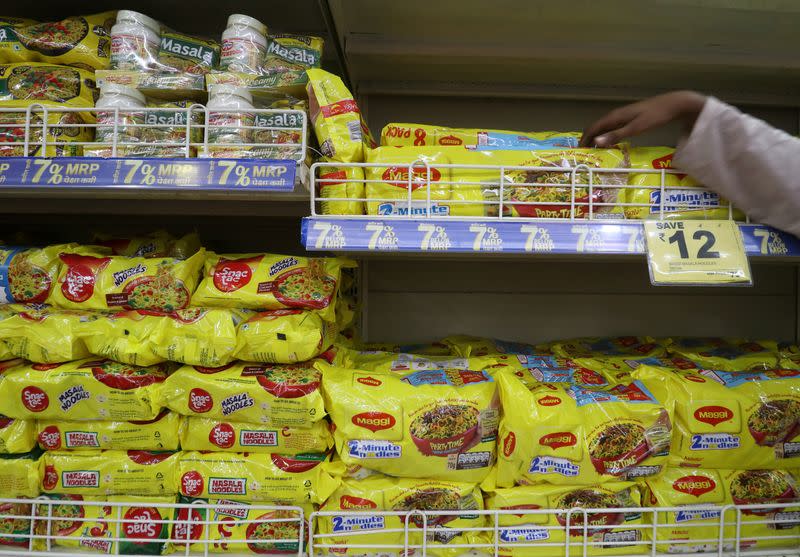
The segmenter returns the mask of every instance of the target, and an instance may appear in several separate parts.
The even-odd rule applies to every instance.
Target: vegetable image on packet
[[[218,420],[259,424],[277,428],[292,427],[308,429],[325,417],[325,409],[321,391],[321,373],[310,363],[284,365],[239,362],[218,368],[184,366],[171,375],[160,390],[161,404],[182,415]]]
[[[633,372],[635,377],[645,383],[658,398],[674,409],[674,434],[670,465],[714,469],[730,467],[732,462],[742,462],[753,468],[776,469],[800,467],[800,370],[779,370],[736,372],[666,368],[643,364]]]
[[[313,511],[312,505],[276,509],[264,504],[235,501],[227,499],[203,499],[180,497],[180,504],[194,504],[195,508],[182,508],[177,511],[171,536],[172,540],[186,540],[191,551],[202,553],[207,547],[208,553],[235,553],[239,555],[272,555],[291,554],[296,555],[305,539],[300,539],[303,516],[308,517]],[[175,541],[171,544],[180,552],[185,550],[187,543]],[[212,505],[211,510],[196,505]],[[206,526],[207,520],[217,524]],[[309,532],[304,528],[306,540]],[[202,539],[212,543],[200,543]]]
[[[800,493],[796,476],[789,471],[773,470],[712,470],[692,468],[670,468],[660,477],[646,479],[643,500],[648,506],[675,507],[679,509],[659,513],[659,527],[657,531],[658,551],[668,553],[687,553],[744,550],[759,550],[772,547],[795,547],[800,528],[796,515],[800,509]],[[730,507],[721,517],[719,506],[734,505],[761,505],[738,513]],[[720,533],[723,537],[722,548],[718,548]],[[770,504],[784,504],[784,507],[770,507]],[[798,503],[786,507],[785,503]],[[719,527],[724,520],[725,527]],[[736,531],[740,521],[740,531]]]
[[[0,381],[0,413],[13,418],[68,421],[90,421],[95,420],[114,421],[153,420],[160,414],[161,408],[156,399],[160,385],[167,376],[170,366],[166,364],[148,367],[139,367],[106,360],[86,359],[60,364],[27,364],[7,370]]]
[[[49,301],[55,305],[67,308],[104,310],[117,308],[168,311],[173,311],[187,307],[198,280],[198,276],[206,252],[202,249],[186,260],[167,258],[118,257],[98,257],[63,253],[59,256],[63,264],[58,279],[51,292]]]
[[[362,121],[359,108],[352,95],[338,76],[317,68],[307,69],[308,80],[307,90],[309,101],[309,113],[322,153],[330,159],[345,163],[364,162],[366,137],[362,130]]]
[[[673,338],[666,341],[669,352],[690,360],[707,369],[730,371],[740,371],[777,368],[780,359],[777,343],[773,341],[751,341],[740,339],[710,337],[712,338]]]
[[[360,167],[346,166],[321,166],[317,177],[318,195],[323,198],[320,202],[320,209],[323,215],[359,215],[364,214],[365,185],[364,169]],[[322,158],[322,162],[335,162],[330,159]],[[328,200],[324,198],[333,198],[339,200]]]
[[[732,214],[729,209],[730,202],[712,191],[704,189],[690,177],[683,174],[668,174],[664,173],[664,185],[663,218],[672,219],[721,219],[726,220],[732,217],[737,220],[743,220],[744,214],[734,208]],[[661,172],[657,173],[631,173],[627,185],[640,187],[621,190],[619,201],[628,205],[620,205],[625,218],[632,219],[661,218],[662,191],[661,186]],[[631,169],[666,170],[673,170],[672,161],[675,149],[667,147],[637,147],[628,149]]]
[[[319,356],[333,345],[337,332],[336,324],[324,320],[318,312],[295,309],[283,309],[259,313],[252,316],[238,326],[235,357],[241,360],[258,362],[288,364],[307,361]]]
[[[54,364],[88,357],[90,353],[85,343],[86,331],[99,316],[90,312],[74,310],[64,310],[40,304],[17,305],[10,304],[6,313],[0,312],[0,333],[6,348],[11,355],[41,364]]]
[[[529,484],[548,483],[562,485],[577,484],[595,484],[608,481],[627,480],[659,474],[666,463],[670,449],[672,429],[668,406],[656,399],[641,381],[614,382],[604,386],[587,387],[576,383],[534,383],[527,386],[509,370],[503,370],[496,374],[505,416],[500,422],[497,474],[497,486],[508,487],[521,483]]]
[[[571,486],[539,485],[496,489],[488,494],[486,504],[489,509],[501,511],[518,511],[519,514],[504,512],[499,515],[499,555],[505,557],[550,556],[565,556],[565,548],[569,543],[571,554],[583,552],[583,544],[587,544],[587,555],[644,553],[649,547],[648,541],[650,527],[645,525],[641,512],[634,510],[641,505],[641,494],[634,482],[613,481],[599,485]],[[585,515],[577,510],[569,515],[569,531],[567,527],[567,512],[535,514],[527,511],[536,509],[598,509]],[[493,543],[492,534],[485,536],[484,543]],[[627,512],[618,511],[619,508],[628,508]]]
[[[417,146],[466,146],[482,150],[534,150],[539,149],[578,148],[581,133],[577,132],[522,132],[498,130],[465,129],[423,124],[389,123],[382,129],[380,145],[400,147]]]
[[[27,497],[35,497],[39,496],[40,452],[36,450],[22,454],[0,454],[0,492],[6,498]]]
[[[41,476],[41,488],[44,493],[77,493],[83,495],[132,495],[153,496],[174,495],[178,484],[176,476],[179,453],[165,452],[109,450],[101,451],[46,451],[42,457]]]
[[[219,497],[248,502],[262,501],[282,505],[317,504],[323,503],[339,485],[339,480],[334,478],[335,467],[325,454],[310,454],[291,456],[271,454],[261,454],[187,451],[180,453],[177,485],[181,495],[188,497],[211,498]]]
[[[19,517],[29,517],[32,513],[32,505],[27,503],[20,503],[9,502],[5,503],[0,503],[0,515],[4,516],[0,520],[0,550],[6,550],[7,547],[16,547],[24,550],[28,548],[30,544],[29,537],[31,534],[32,521],[28,518],[11,518],[12,516]]]
[[[304,453],[325,453],[333,446],[333,439],[327,422],[323,421],[316,422],[309,428],[285,427],[271,427],[258,423],[245,423],[220,421],[207,418],[189,417],[181,429],[180,438],[180,447],[186,451],[216,451],[283,454],[288,455],[296,455]]]
[[[589,216],[591,202],[594,214],[610,213],[618,189],[609,186],[624,185],[626,178],[623,173],[597,172],[593,174],[594,189],[589,193],[589,169],[609,169],[627,167],[626,153],[618,149],[561,149],[514,151],[476,151],[461,147],[436,147],[380,147],[366,152],[366,161],[372,165],[364,170],[367,181],[367,214],[391,215],[426,214],[429,198],[431,202],[429,214],[439,216],[496,216],[501,213],[506,216],[552,218],[571,218],[585,218]],[[487,165],[505,168],[501,177],[500,169],[483,167]],[[411,205],[409,209],[409,186],[411,190]],[[573,178],[578,187],[572,187]]]
[[[209,251],[205,263],[203,277],[192,299],[192,306],[209,307],[236,307],[267,310],[294,308],[320,310],[322,318],[332,321],[335,308],[333,301],[339,286],[342,269],[355,265],[350,260],[339,258],[311,258],[266,254],[219,255]]]
[[[115,10],[86,16],[74,16],[55,22],[36,23],[31,21],[29,25],[14,25],[13,30],[14,40],[0,41],[0,62],[44,62],[54,64],[61,64],[91,71],[108,67],[110,60],[110,32],[116,17]]]
[[[180,449],[179,437],[182,421],[182,416],[164,410],[153,420],[123,422],[117,421],[59,421],[41,420],[36,423],[37,437],[39,445],[43,450],[126,450],[171,451]]]
[[[84,497],[82,494],[45,494],[42,499],[51,503],[37,506],[34,522],[34,532],[40,536],[50,536],[49,545],[43,537],[34,541],[34,550],[53,551],[51,546],[75,549],[107,554],[111,553],[114,543],[110,540],[114,535],[114,525],[109,520],[116,518],[114,510],[102,497]]]
[[[316,365],[322,371],[325,405],[335,426],[334,435],[337,451],[345,465],[357,464],[390,475],[415,478],[422,477],[451,481],[480,482],[486,477],[495,461],[497,430],[500,411],[496,385],[492,376],[486,370],[438,369],[402,373],[345,369],[318,361]]]
[[[13,454],[26,453],[32,451],[36,446],[36,422],[29,420],[22,420],[10,418],[0,415],[0,454]]]
[[[469,544],[477,539],[476,532],[464,531],[460,528],[479,528],[485,525],[487,517],[477,514],[448,515],[445,511],[483,511],[484,503],[481,491],[472,483],[389,477],[377,473],[362,480],[345,479],[319,511],[350,513],[341,515],[323,515],[319,517],[316,544],[334,546],[314,548],[320,555],[364,555],[364,549],[356,546],[366,544],[382,546],[381,554],[401,556],[405,543],[404,527],[408,519],[409,532],[408,545],[425,545],[429,555],[442,556],[455,556],[463,553],[465,549],[450,546]],[[408,514],[392,515],[371,514],[377,511],[397,511],[401,512],[430,511],[424,535],[421,515]]]
[[[58,255],[63,252],[71,252],[83,254],[88,254],[92,252],[75,244],[52,245],[45,248],[29,248],[0,246],[0,304],[18,303],[22,304],[35,303],[42,303],[46,301],[54,284],[56,283],[61,263]]]

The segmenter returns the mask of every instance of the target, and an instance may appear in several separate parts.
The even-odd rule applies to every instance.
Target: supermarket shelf
[[[687,0],[676,2],[641,2],[626,0],[612,4],[582,0],[571,3],[568,11],[556,3],[543,4],[511,0],[496,1],[489,10],[478,0],[429,2],[413,0],[386,9],[379,3],[363,0],[329,0],[351,75],[361,94],[443,94],[526,97],[554,97],[628,100],[671,89],[695,88],[739,104],[797,106],[800,94],[794,85],[800,75],[800,62],[790,54],[800,48],[800,37],[794,32],[800,22],[800,10],[796,3],[702,2]]]
[[[642,222],[593,220],[477,219],[472,220],[432,219],[331,218],[318,216],[304,218],[301,229],[303,244],[307,250],[358,253],[389,253],[394,252],[435,253],[534,254],[576,255],[580,254],[635,255],[644,254],[644,228]],[[751,256],[787,259],[800,257],[800,239],[764,225],[740,224],[747,254]]]

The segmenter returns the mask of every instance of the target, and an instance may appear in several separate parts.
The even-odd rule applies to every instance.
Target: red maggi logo
[[[691,475],[692,476],[685,476],[680,478],[673,483],[673,488],[677,491],[698,497],[712,491],[716,488],[716,484],[713,479],[707,477]]]
[[[430,182],[437,182],[441,180],[441,173],[438,169],[431,167],[418,166],[412,168],[411,173],[411,191],[424,187],[428,180],[428,171],[430,171]],[[392,185],[404,188],[408,187],[409,177],[409,166],[393,166],[387,168],[382,175],[382,179],[386,182]]]
[[[449,146],[453,146],[462,145],[463,143],[462,139],[452,135],[441,137],[438,141],[440,145]]]
[[[569,432],[560,432],[543,436],[539,440],[540,445],[549,447],[553,449],[576,445],[577,439],[573,433]]]
[[[343,509],[377,509],[377,504],[370,500],[358,497],[343,495],[340,499],[340,507]]]
[[[672,167],[673,154],[672,153],[652,160],[652,167],[655,169],[671,169]]]
[[[719,406],[704,406],[694,411],[694,416],[696,420],[715,426],[723,422],[731,420],[734,415],[730,409]]]
[[[356,380],[362,384],[375,387],[382,385],[381,381],[372,377],[360,377]]]
[[[513,431],[509,433],[503,442],[503,452],[504,456],[508,457],[514,452],[516,445],[516,437]]]
[[[353,416],[351,420],[354,425],[367,429],[373,432],[375,432],[392,428],[396,424],[396,420],[392,415],[381,412],[365,412]]]
[[[550,395],[544,397],[537,400],[537,404],[544,406],[555,406],[561,404],[561,399]]]

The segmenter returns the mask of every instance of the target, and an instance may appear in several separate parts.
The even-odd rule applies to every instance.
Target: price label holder
[[[752,276],[741,233],[737,225],[733,221],[717,220],[679,221],[645,221],[644,225],[650,275],[652,285],[740,286],[752,286]]]

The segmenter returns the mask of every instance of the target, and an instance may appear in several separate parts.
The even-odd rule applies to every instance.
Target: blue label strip
[[[645,254],[643,227],[641,222],[628,222],[606,223],[602,221],[504,221],[500,220],[468,221],[440,219],[411,220],[395,219],[358,219],[311,217],[304,219],[301,231],[303,244],[310,251],[377,251],[465,253],[470,252],[575,254],[574,253]],[[792,235],[761,225],[740,225],[746,251],[749,256],[800,256],[800,240]]]
[[[31,187],[43,187],[65,189],[72,187],[143,187],[157,189],[243,190],[294,191],[296,167],[296,161],[241,159],[175,159],[139,158],[28,158],[0,158],[0,188]]]

